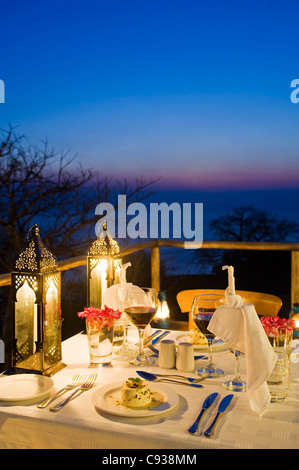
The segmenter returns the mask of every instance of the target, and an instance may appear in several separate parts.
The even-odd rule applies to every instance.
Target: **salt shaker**
[[[194,360],[194,349],[192,344],[187,342],[181,342],[178,346],[176,362],[176,368],[181,371],[186,372],[193,372],[194,370],[195,365]]]
[[[158,360],[159,367],[163,368],[168,369],[174,368],[176,364],[176,353],[175,342],[172,340],[166,339],[168,340],[162,340],[160,343],[159,355]]]

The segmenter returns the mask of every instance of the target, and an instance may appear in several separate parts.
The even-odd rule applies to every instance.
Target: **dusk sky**
[[[201,190],[272,189],[299,188],[299,105],[291,102],[291,80],[299,78],[298,59],[298,21],[299,5],[297,1],[260,1],[140,0],[88,1],[78,0],[14,0],[1,3],[1,50],[0,77],[5,83],[5,103],[0,105],[0,127],[6,128],[8,123],[20,126],[18,132],[26,135],[33,144],[47,138],[54,148],[67,150],[86,166],[100,169],[104,175],[120,177],[161,177],[160,186],[175,189]]]

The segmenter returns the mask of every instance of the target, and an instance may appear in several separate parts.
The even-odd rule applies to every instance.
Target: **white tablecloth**
[[[291,382],[290,391],[286,402],[279,404],[271,404],[268,410],[261,418],[251,412],[246,393],[235,394],[236,398],[219,424],[215,437],[209,439],[199,435],[192,436],[186,431],[194,421],[206,396],[216,390],[222,397],[228,393],[221,385],[223,381],[233,375],[234,367],[234,356],[227,350],[214,353],[215,362],[226,371],[226,375],[217,379],[207,379],[204,383],[204,387],[199,389],[180,385],[167,384],[175,389],[180,399],[178,406],[173,410],[163,415],[149,418],[126,418],[107,414],[97,411],[91,401],[92,390],[86,391],[69,403],[59,412],[53,413],[47,409],[38,409],[36,404],[16,406],[0,402],[0,448],[67,449],[170,449],[233,448],[257,449],[262,448],[298,448],[299,438],[299,362],[291,364]],[[90,373],[86,335],[79,334],[63,342],[63,362],[68,366],[53,376],[56,388],[61,389],[76,371],[84,378]],[[135,368],[124,359],[114,356],[112,366],[99,369],[96,387],[117,381],[121,381],[135,375]],[[207,427],[218,407],[211,413],[207,412],[201,427]],[[166,372],[155,365],[143,369],[149,371]],[[183,332],[171,332],[168,338],[174,338]],[[204,364],[202,360],[196,362],[197,368]],[[244,362],[241,358],[241,370],[244,374]]]

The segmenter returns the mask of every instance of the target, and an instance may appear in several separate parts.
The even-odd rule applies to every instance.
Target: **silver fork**
[[[78,386],[78,384],[80,380],[80,376],[79,374],[75,374],[67,385],[60,390],[52,396],[48,398],[36,406],[38,406],[38,408],[44,408],[48,406],[51,402],[66,391],[69,390],[71,390]]]
[[[58,411],[68,403],[78,392],[83,391],[81,392],[88,390],[92,388],[97,378],[97,374],[90,374],[84,383],[81,385],[63,401],[59,403],[49,410],[53,412]]]

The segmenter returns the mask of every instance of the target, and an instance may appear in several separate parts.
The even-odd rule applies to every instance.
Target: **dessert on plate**
[[[150,390],[143,380],[139,378],[134,378],[130,377],[123,385],[121,391],[120,404],[127,407],[134,408],[145,407],[150,405],[152,401],[152,395]]]

